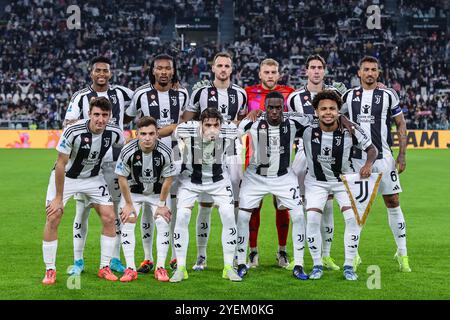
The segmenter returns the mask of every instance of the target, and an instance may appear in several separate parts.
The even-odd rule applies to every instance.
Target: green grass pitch
[[[203,272],[189,271],[189,279],[177,284],[157,282],[152,275],[140,275],[137,281],[131,283],[107,282],[96,277],[99,263],[100,231],[100,221],[96,214],[91,214],[85,258],[86,269],[81,278],[81,289],[68,289],[66,269],[72,262],[72,224],[74,213],[74,201],[70,201],[66,209],[59,232],[59,243],[57,259],[57,285],[49,287],[40,285],[45,270],[42,258],[42,233],[45,220],[44,202],[50,170],[56,157],[55,150],[4,150],[0,151],[0,164],[2,180],[0,184],[1,206],[0,276],[0,299],[219,299],[223,300],[270,299],[450,299],[449,264],[450,234],[448,230],[450,223],[448,195],[450,180],[450,150],[409,150],[407,154],[407,171],[401,175],[402,188],[401,202],[407,223],[408,254],[413,272],[409,274],[399,273],[397,263],[393,259],[395,244],[387,220],[387,213],[380,196],[376,200],[362,234],[359,251],[363,262],[358,270],[359,278],[357,282],[344,281],[341,271],[326,271],[322,279],[318,281],[299,281],[293,278],[290,272],[277,267],[275,257],[277,242],[274,211],[270,199],[266,199],[262,212],[259,239],[261,267],[252,270],[242,283],[232,283],[221,278],[222,262],[220,239],[221,224],[217,212],[213,213],[211,235],[208,250],[208,269]],[[332,249],[332,255],[340,266],[343,262],[343,220],[335,205],[335,238]],[[368,289],[367,281],[371,275],[367,272],[369,265],[377,265],[381,271],[381,289]],[[190,244],[188,252],[188,269],[192,267],[196,255],[194,227],[196,215],[194,211],[190,224]],[[137,227],[136,264],[142,260],[143,252]],[[306,271],[311,270],[312,262],[307,248],[305,254]],[[287,251],[293,252],[290,237]]]

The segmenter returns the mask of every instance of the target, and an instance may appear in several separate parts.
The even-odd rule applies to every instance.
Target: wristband
[[[166,203],[165,201],[160,200],[158,203],[158,207],[165,207]]]

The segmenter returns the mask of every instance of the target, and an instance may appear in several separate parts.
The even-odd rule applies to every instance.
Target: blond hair
[[[275,67],[279,68],[279,63],[275,60],[271,58],[266,58],[268,59],[264,59],[260,64],[260,68],[264,65],[273,66],[277,66]]]

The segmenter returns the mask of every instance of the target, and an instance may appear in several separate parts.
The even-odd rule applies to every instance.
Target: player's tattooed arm
[[[406,168],[406,159],[407,139],[407,135],[406,122],[402,113],[394,117],[394,120],[396,124],[398,137],[399,137],[399,153],[396,162],[397,169],[400,175]]]
[[[136,211],[133,205],[132,198],[131,200],[131,195],[127,180],[127,177],[120,175],[116,175],[118,176],[118,180],[119,186],[121,193],[124,198],[125,202],[125,204],[120,214],[122,222],[122,223],[129,222],[134,223],[137,217]]]
[[[339,127],[342,132],[343,129],[347,129],[350,133],[354,133],[354,128],[355,130],[354,124],[353,122],[349,120],[346,116],[342,115],[339,115]]]
[[[361,169],[360,170],[360,177],[363,179],[367,178],[371,175],[372,171],[372,168],[373,164],[377,158],[378,154],[378,151],[376,147],[372,144],[364,150],[367,154],[367,159],[365,163]]]
[[[173,181],[173,176],[165,177],[162,187],[160,196],[160,200],[154,215],[155,220],[158,216],[159,216],[163,218],[167,223],[169,223],[171,219],[171,213],[169,209],[166,204],[166,200],[169,194],[171,186]]]
[[[59,212],[63,213],[64,206],[63,203],[64,184],[65,176],[65,168],[69,160],[69,155],[59,152],[58,157],[55,168],[55,175],[56,195],[55,197],[46,208],[46,213],[48,217]]]

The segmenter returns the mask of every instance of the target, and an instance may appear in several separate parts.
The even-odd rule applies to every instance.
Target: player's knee
[[[111,226],[115,227],[115,215],[113,210],[111,209],[112,210],[105,209],[107,210],[101,210],[101,219],[104,226]]]
[[[59,212],[47,217],[47,224],[49,227],[49,228],[53,230],[58,228],[59,225],[61,220],[62,215],[63,214]]]
[[[387,208],[395,208],[399,206],[400,205],[399,200],[398,194],[395,194],[391,195],[385,195],[384,198],[385,204]]]

